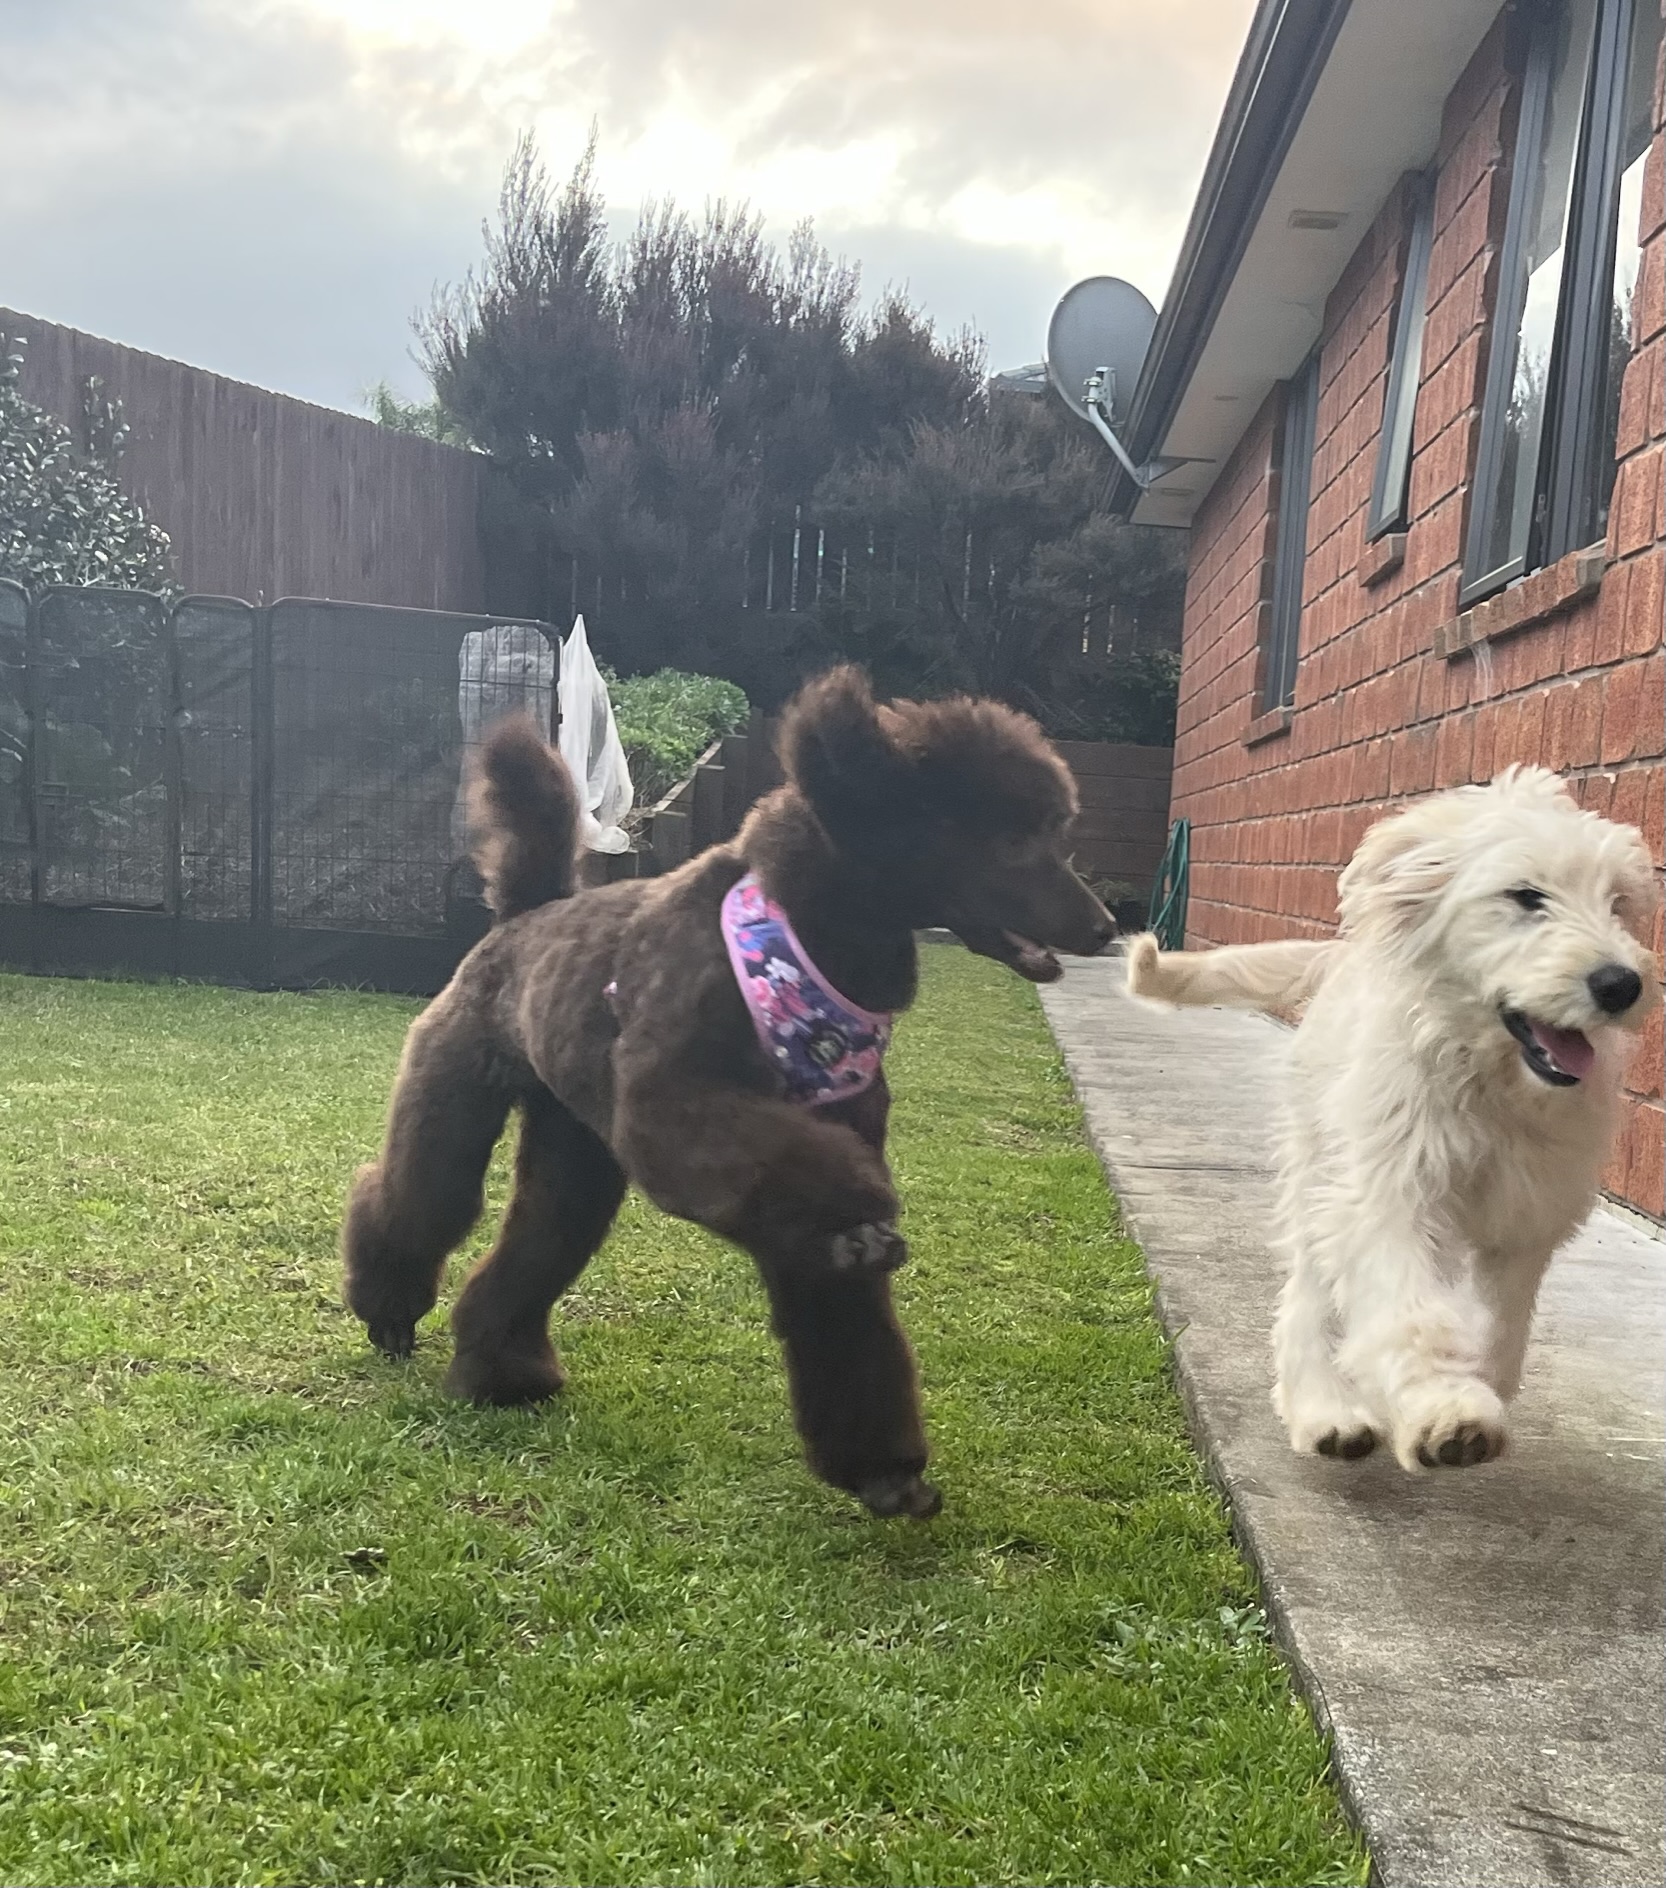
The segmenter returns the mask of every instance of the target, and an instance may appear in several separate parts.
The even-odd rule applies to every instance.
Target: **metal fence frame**
[[[19,761],[17,733],[1,728],[0,761],[10,762],[13,811],[20,787],[26,834],[0,826],[0,867],[10,866],[9,880],[0,877],[0,965],[39,974],[172,976],[264,989],[303,989],[329,983],[423,996],[441,989],[460,958],[484,932],[489,918],[469,868],[456,858],[447,862],[443,922],[420,933],[286,922],[274,909],[273,857],[277,835],[273,625],[284,609],[338,609],[374,619],[382,606],[288,597],[261,607],[236,598],[187,595],[174,602],[148,597],[165,647],[166,698],[161,730],[163,804],[160,897],[141,908],[97,895],[80,904],[48,895],[41,817],[49,783],[42,777],[42,688],[52,617],[63,597],[143,600],[145,592],[47,589],[32,599],[17,585],[0,579],[0,664],[17,661],[21,617],[22,698],[27,723]],[[206,609],[246,613],[250,629],[247,893],[236,916],[193,916],[183,887],[185,727],[187,723],[177,631],[183,612]],[[525,618],[389,608],[386,619],[420,617],[437,630],[454,627],[459,641],[473,629],[521,626],[546,638],[558,665],[561,636],[549,624]],[[20,847],[28,852],[28,898],[22,900],[16,863]]]

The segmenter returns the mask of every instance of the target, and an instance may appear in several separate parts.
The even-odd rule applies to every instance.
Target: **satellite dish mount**
[[[1050,320],[1047,344],[1047,372],[1052,385],[1075,415],[1095,427],[1140,492],[1145,493],[1177,466],[1198,461],[1177,457],[1158,457],[1137,465],[1116,431],[1125,424],[1156,321],[1156,310],[1136,287],[1118,278],[1102,276],[1085,279],[1066,292]]]

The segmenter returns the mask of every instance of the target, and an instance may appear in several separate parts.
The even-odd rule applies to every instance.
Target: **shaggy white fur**
[[[1385,1435],[1404,1468],[1469,1465],[1498,1455],[1506,1440],[1505,1406],[1518,1390],[1536,1292],[1551,1255],[1588,1216],[1613,1138],[1629,1040],[1660,1000],[1655,963],[1644,945],[1659,891],[1643,836],[1578,808],[1560,779],[1541,768],[1509,768],[1487,787],[1468,787],[1427,798],[1371,827],[1339,881],[1340,935],[1330,942],[1284,942],[1190,954],[1162,953],[1149,935],[1130,943],[1127,986],[1134,995],[1170,1003],[1306,1010],[1294,1039],[1280,1159],[1279,1242],[1289,1268],[1275,1325],[1275,1403],[1296,1450],[1357,1457]]]

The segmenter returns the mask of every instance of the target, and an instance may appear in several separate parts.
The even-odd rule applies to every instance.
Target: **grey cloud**
[[[906,140],[905,179],[926,200],[941,200],[971,178],[997,179],[1017,189],[1067,176],[1110,201],[1146,200],[1167,218],[1183,217],[1250,8],[1247,0],[1168,0],[1153,4],[1045,0],[1025,8],[1003,0],[920,0],[782,8],[750,0],[718,0],[693,12],[673,0],[620,0],[586,7],[574,25],[589,46],[593,74],[606,89],[608,122],[640,128],[675,89],[727,105],[750,93],[782,92],[750,139],[749,155],[789,146],[834,150],[851,139],[895,130]]]
[[[865,137],[894,137],[903,152],[896,186],[871,218],[822,226],[829,244],[861,262],[869,289],[902,280],[946,328],[972,321],[988,335],[996,365],[1034,357],[1067,264],[1045,235],[1015,246],[922,229],[965,184],[1073,189],[1087,206],[1083,248],[1094,253],[1093,223],[1139,232],[1147,257],[1171,256],[1249,9],[1249,0],[1043,0],[1027,9],[989,0],[863,0],[764,7],[759,0],[582,0],[509,60],[466,63],[442,46],[369,53],[303,11],[227,0],[0,0],[0,242],[7,300],[41,314],[349,408],[365,383],[386,375],[415,392],[407,319],[437,279],[457,278],[479,252],[478,226],[514,131],[546,111],[599,118],[605,147],[629,143],[671,102],[722,121],[740,103],[751,121],[741,162],[793,151],[832,152]],[[1101,267],[1124,266],[1107,237]],[[550,149],[557,171],[573,154]],[[636,206],[615,205],[621,227]]]
[[[11,12],[0,14],[0,251],[6,256],[5,299],[32,312],[330,404],[356,408],[362,387],[384,375],[416,392],[421,380],[408,358],[409,315],[439,277],[458,275],[477,252],[483,191],[499,149],[462,177],[443,161],[412,162],[399,148],[400,128],[354,95],[354,68],[340,43],[275,15],[246,27],[212,7],[150,0],[66,0],[29,34],[13,36]]]

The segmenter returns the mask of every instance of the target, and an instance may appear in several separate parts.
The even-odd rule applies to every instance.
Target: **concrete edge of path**
[[[1666,1241],[1643,1221],[1603,1209],[1555,1260],[1545,1287],[1509,1453],[1481,1470],[1407,1476],[1384,1451],[1356,1464],[1293,1455],[1271,1408],[1268,1339],[1280,1274],[1265,1237],[1272,1202],[1269,1136],[1288,1032],[1266,1019],[1220,1012],[1165,1013],[1126,999],[1118,958],[1076,963],[1041,999],[1083,1109],[1087,1133],[1147,1262],[1195,1447],[1230,1509],[1235,1534],[1259,1577],[1269,1618],[1332,1754],[1338,1790],[1373,1854],[1373,1879],[1385,1884],[1565,1884],[1620,1888],[1666,1881],[1666,1476]]]

